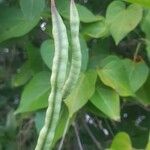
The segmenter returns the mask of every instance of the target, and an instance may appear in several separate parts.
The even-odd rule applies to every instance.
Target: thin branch
[[[138,43],[137,47],[135,51],[133,61],[136,62],[136,59],[138,54],[141,47],[141,44],[143,43]]]
[[[106,119],[104,119],[105,122],[112,136],[114,137],[114,133],[110,125]]]
[[[83,150],[83,149],[79,135],[79,133],[77,127],[75,123],[73,123],[73,125],[77,139],[78,144],[79,146],[79,150]]]
[[[58,148],[58,150],[61,150],[62,149],[65,138],[69,124],[70,118],[68,118],[66,122],[65,127],[64,129],[62,138]]]
[[[87,124],[83,121],[83,124],[89,135],[98,149],[101,150],[103,149],[102,146],[97,140],[91,131]]]

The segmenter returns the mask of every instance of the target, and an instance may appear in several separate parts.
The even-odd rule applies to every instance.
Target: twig
[[[137,47],[135,51],[133,61],[136,62],[136,59],[138,54],[141,47],[141,43],[138,43]]]
[[[98,149],[101,150],[103,149],[102,146],[97,140],[91,131],[87,124],[83,121],[83,124],[89,135],[95,144]]]
[[[105,122],[112,136],[114,137],[114,133],[110,125],[106,119],[104,119]]]
[[[83,149],[79,135],[79,133],[77,127],[75,123],[73,123],[73,125],[77,139],[77,140],[79,147],[80,150],[84,150]]]
[[[65,127],[63,133],[62,138],[59,145],[58,150],[61,150],[62,149],[65,138],[69,124],[70,118],[68,118],[66,122]]]

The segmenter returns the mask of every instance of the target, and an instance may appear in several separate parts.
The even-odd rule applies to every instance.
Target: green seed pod
[[[63,97],[65,97],[69,94],[76,84],[79,77],[80,72],[81,68],[81,64],[82,58],[80,45],[79,34],[80,19],[79,16],[78,11],[74,2],[74,0],[71,0],[70,7],[70,22],[71,38],[72,55],[72,56],[70,72],[69,73],[68,79],[67,79],[63,88]]]
[[[61,17],[56,9],[55,5],[54,0],[51,0],[51,5],[52,19],[53,31],[52,29],[54,39],[55,47],[55,52],[53,62],[51,80],[51,92],[48,101],[49,102],[48,107],[46,112],[45,123],[43,127],[40,132],[37,144],[35,150],[42,150],[44,147],[44,150],[49,150],[51,146],[53,139],[57,123],[59,119],[59,115],[61,107],[62,97],[62,88],[63,88],[66,76],[67,63],[68,59],[68,40],[67,35],[66,28]]]
[[[78,11],[74,2],[74,0],[71,0],[70,7],[70,22],[71,36],[72,54],[72,59],[70,71],[68,78],[65,83],[64,87],[63,88],[63,97],[65,97],[69,94],[76,84],[79,77],[80,72],[81,68],[81,64],[82,58],[80,45],[79,36],[79,31],[80,21]],[[69,117],[66,123],[63,134],[62,139],[58,148],[58,150],[61,150],[62,148],[66,133],[67,133],[68,125],[69,127],[69,122],[71,118]]]

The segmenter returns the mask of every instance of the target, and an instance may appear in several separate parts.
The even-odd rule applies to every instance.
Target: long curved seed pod
[[[51,91],[48,102],[49,102],[48,107],[46,112],[45,123],[43,127],[40,132],[37,144],[35,150],[43,150],[41,149],[47,150],[45,149],[50,150],[50,146],[51,146],[54,135],[55,129],[59,118],[59,114],[61,106],[62,96],[62,88],[63,88],[66,76],[67,63],[68,59],[68,40],[67,35],[66,28],[61,17],[56,9],[54,0],[51,0],[51,5],[52,19],[53,31],[52,29],[54,39],[55,47],[55,53],[53,61],[52,71],[51,80]]]
[[[58,66],[56,83],[53,83],[56,85],[55,88],[56,89],[55,94],[55,99],[53,105],[53,113],[51,117],[51,124],[50,124],[48,132],[44,146],[44,150],[50,150],[52,145],[53,140],[56,128],[59,118],[61,108],[62,98],[62,89],[64,85],[66,76],[67,65],[68,59],[68,41],[66,28],[59,14],[56,9],[55,5],[53,0],[51,2],[52,19],[53,31],[53,35],[55,43],[55,50],[59,52],[58,53],[57,55],[59,56],[57,61],[56,62],[55,60],[53,65],[57,65],[55,64],[58,63]],[[50,82],[54,82],[56,80],[52,78],[52,81]]]
[[[80,21],[78,11],[74,2],[74,0],[71,0],[70,7],[70,23],[71,35],[72,53],[72,59],[70,71],[68,78],[63,88],[63,96],[66,97],[71,91],[75,85],[79,77],[80,72],[81,68],[81,62],[82,58],[80,45],[79,36],[79,31]],[[69,117],[66,123],[63,134],[60,144],[58,148],[58,150],[61,150],[62,148],[66,133],[67,133],[68,125],[69,127],[69,122],[71,118]]]
[[[70,7],[70,22],[71,38],[72,54],[71,66],[68,78],[65,83],[64,87],[63,88],[63,97],[65,97],[69,94],[76,84],[77,80],[78,80],[81,68],[81,60],[82,58],[80,44],[79,35],[79,31],[80,21],[78,11],[74,2],[74,0],[71,0]]]

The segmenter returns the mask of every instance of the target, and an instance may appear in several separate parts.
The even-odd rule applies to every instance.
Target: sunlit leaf
[[[106,14],[106,19],[108,24],[110,28],[110,32],[112,35],[117,45],[129,32],[130,32],[138,25],[142,18],[142,9],[139,5],[133,4],[129,6],[126,9],[126,6],[124,2],[120,1],[114,1],[108,6]]]
[[[111,87],[116,90],[119,94],[119,95],[124,96],[129,96],[133,95],[133,92],[129,83],[129,79],[127,74],[123,63],[122,60],[118,59],[114,59],[113,57],[108,57],[108,58],[104,60],[103,64],[106,64],[101,68],[97,69],[98,74],[103,83],[108,86]]]
[[[95,86],[96,78],[97,76],[95,71],[89,71],[83,74],[84,73],[82,73],[76,86],[68,97],[66,98],[65,103],[67,106],[69,111],[69,115],[70,117],[74,115],[73,114],[83,107],[88,101],[89,99],[93,94],[95,90]]]
[[[127,133],[121,132],[119,133],[115,136],[115,137],[113,141],[110,149],[108,150],[120,150],[120,148],[123,150],[133,150],[132,147],[131,141],[130,138]]]

